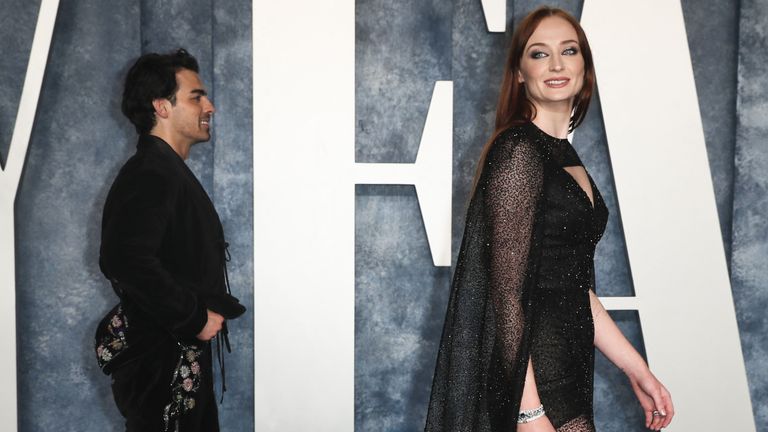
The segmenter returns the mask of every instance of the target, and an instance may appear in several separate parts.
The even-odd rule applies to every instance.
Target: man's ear
[[[171,108],[171,102],[167,99],[163,98],[153,99],[152,104],[156,114],[159,118],[168,118]]]

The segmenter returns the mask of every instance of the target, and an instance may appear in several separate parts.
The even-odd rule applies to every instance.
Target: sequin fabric
[[[119,303],[111,309],[101,321],[97,327],[95,339],[96,342],[95,347],[98,365],[106,375],[111,373],[114,360],[120,355],[128,349],[129,345],[127,338],[128,328],[128,320],[120,304]]]
[[[172,425],[174,432],[179,432],[179,418],[186,413],[194,408],[196,404],[196,395],[201,383],[201,368],[198,361],[203,351],[196,345],[187,345],[177,342],[179,349],[179,358],[173,372],[173,377],[171,381],[171,401],[164,408],[163,416],[165,431],[170,431]]]
[[[550,420],[560,432],[593,431],[592,388],[594,355],[593,342],[594,331],[589,303],[589,289],[594,288],[594,249],[604,230],[608,214],[606,205],[590,177],[594,207],[587,194],[563,167],[583,165],[570,142],[547,135],[530,122],[504,131],[494,142],[487,155],[480,178],[468,208],[465,229],[457,263],[437,361],[425,432],[508,432],[517,430],[517,418],[528,358],[532,361],[540,397]]]

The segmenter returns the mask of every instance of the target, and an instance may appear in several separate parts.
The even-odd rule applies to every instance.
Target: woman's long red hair
[[[559,17],[571,24],[577,34],[580,51],[584,60],[584,78],[582,88],[574,98],[573,111],[570,120],[569,131],[572,131],[581,124],[586,114],[589,105],[596,81],[592,54],[584,31],[577,20],[563,9],[542,6],[529,14],[520,22],[513,34],[505,66],[497,108],[494,132],[482,150],[477,169],[474,184],[478,182],[488,152],[495,139],[505,130],[512,126],[520,125],[532,120],[536,115],[536,109],[527,96],[524,84],[519,82],[517,77],[520,72],[520,65],[525,48],[528,41],[542,20],[549,17]]]

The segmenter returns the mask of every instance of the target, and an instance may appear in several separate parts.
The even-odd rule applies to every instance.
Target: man
[[[229,292],[225,266],[227,246],[216,210],[202,186],[184,162],[193,144],[209,141],[213,106],[199,77],[197,60],[182,49],[168,55],[148,54],[137,59],[126,78],[121,109],[139,133],[137,152],[122,167],[107,197],[103,213],[100,267],[120,297],[126,322],[128,348],[118,356],[120,361],[112,370],[112,390],[118,408],[126,420],[127,431],[219,431],[217,410],[213,388],[211,339],[216,337],[221,356],[221,336],[227,344],[225,320],[240,316],[246,310]]]

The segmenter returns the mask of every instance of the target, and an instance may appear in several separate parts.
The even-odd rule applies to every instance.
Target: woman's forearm
[[[594,345],[614,364],[626,374],[632,376],[639,376],[648,372],[648,367],[645,361],[626,338],[605,309],[599,299],[594,292],[590,289],[590,303],[593,319],[595,332],[594,341]]]

